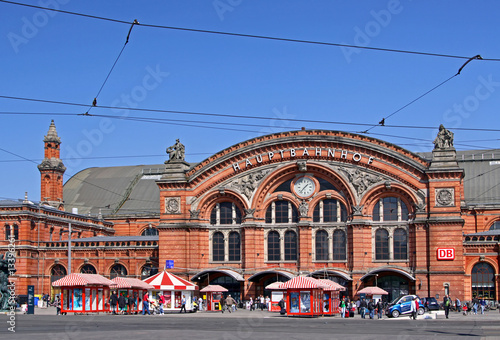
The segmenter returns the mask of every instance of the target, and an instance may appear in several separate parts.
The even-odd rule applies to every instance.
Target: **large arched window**
[[[241,224],[242,216],[241,212],[235,204],[231,202],[220,202],[222,203],[217,203],[211,212],[210,220],[210,224],[215,225],[240,224]]]
[[[284,251],[285,261],[296,261],[297,259],[297,234],[293,231],[290,230],[285,232],[284,245]]]
[[[389,249],[389,234],[387,230],[383,229],[378,229],[375,234],[375,259],[378,260],[387,260],[390,258]]]
[[[493,267],[489,263],[481,262],[474,265],[471,275],[472,287],[472,297],[481,297],[487,299],[496,300],[495,287],[495,275]]]
[[[90,264],[86,264],[82,266],[80,272],[86,274],[97,274],[97,272],[94,266]]]
[[[406,204],[396,197],[384,197],[377,202],[374,207],[372,215],[373,217],[373,221],[404,221],[408,220],[408,210]]]
[[[268,261],[280,261],[280,255],[281,251],[280,246],[280,236],[278,232],[276,231],[270,231],[267,238],[268,257]]]
[[[316,261],[327,261],[329,252],[328,251],[328,233],[324,230],[320,230],[316,232],[315,241]]]
[[[266,211],[266,223],[298,223],[298,216],[296,207],[289,201],[282,200],[278,201],[272,202],[269,206]]]
[[[154,227],[149,227],[145,229],[144,229],[141,235],[142,236],[154,236],[158,235],[158,229]]]
[[[333,260],[346,260],[346,239],[345,232],[342,230],[335,230],[333,234]]]
[[[345,205],[339,201],[335,199],[326,199],[319,202],[315,207],[313,213],[313,221],[322,223],[335,222],[345,222],[347,219],[347,211]]]
[[[212,260],[215,261],[224,261],[224,235],[220,232],[215,232],[212,237]]]
[[[230,232],[228,241],[228,245],[229,249],[228,250],[229,254],[228,260],[231,261],[240,261],[241,257],[240,247],[241,249],[240,234],[237,232]]]
[[[393,239],[393,252],[394,260],[406,260],[407,258],[407,246],[408,240],[406,230],[405,230],[401,228],[397,228],[394,232]]]
[[[121,264],[114,264],[110,271],[110,278],[112,279],[116,277],[123,277],[127,276],[127,269]]]

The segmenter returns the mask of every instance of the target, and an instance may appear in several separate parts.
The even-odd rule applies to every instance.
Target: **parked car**
[[[426,310],[439,310],[440,308],[440,306],[438,302],[435,297],[426,297],[422,299],[422,301],[424,305]]]
[[[397,298],[392,301],[388,306],[386,310],[386,316],[397,318],[401,315],[407,315],[411,313],[411,302],[414,297],[417,297],[419,300],[419,305],[418,314],[421,315],[425,313],[425,309],[421,299],[415,295],[405,295]]]

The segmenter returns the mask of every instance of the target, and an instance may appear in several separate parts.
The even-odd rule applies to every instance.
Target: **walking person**
[[[264,309],[265,305],[265,299],[263,295],[261,295],[260,298],[260,305],[261,311]]]
[[[128,298],[128,311],[131,316],[134,312],[134,305],[135,305],[134,301],[134,297],[133,295],[129,295]]]
[[[203,310],[203,298],[200,296],[198,299],[198,310],[201,311]]]
[[[228,309],[229,313],[231,313],[233,305],[235,304],[235,300],[232,298],[230,294],[229,294],[225,301],[226,307],[227,305],[227,311]]]
[[[486,306],[486,302],[484,298],[481,298],[480,300],[481,314],[484,314],[484,311]]]
[[[116,312],[118,301],[118,296],[116,295],[116,291],[113,291],[113,292],[109,300],[110,305],[112,313],[112,314],[116,315],[117,314]]]
[[[449,317],[449,312],[451,305],[451,300],[449,296],[450,295],[445,295],[444,299],[443,300],[443,306],[445,310],[445,315],[448,320]]]
[[[381,299],[379,299],[376,306],[377,308],[378,315],[378,319],[382,319],[383,318],[383,314],[384,308],[383,303]]]
[[[413,297],[411,301],[411,313],[410,320],[413,317],[414,320],[416,320],[417,313],[417,309],[416,304],[417,304],[416,297]]]
[[[225,299],[223,295],[221,295],[221,299],[220,299],[219,303],[222,313],[224,313],[225,307],[226,304]]]
[[[366,300],[363,298],[360,303],[360,312],[361,318],[365,319],[366,312],[367,306]]]
[[[120,294],[118,298],[119,313],[123,314],[125,313],[126,303],[125,298],[123,294]]]
[[[476,316],[477,315],[477,311],[479,303],[479,299],[478,301],[477,297],[474,297],[472,301],[472,306],[473,312]]]
[[[374,318],[375,304],[373,300],[374,299],[370,299],[370,301],[368,303],[369,318],[372,319]]]
[[[341,315],[342,318],[345,318],[346,304],[345,300],[343,298],[340,303]]]
[[[147,292],[146,292],[143,297],[143,304],[142,315],[145,315],[146,311],[148,315],[151,315],[149,308],[149,296]]]
[[[185,313],[187,313],[186,308],[186,300],[185,295],[182,295],[181,304],[181,306],[180,313],[182,313],[183,309]]]
[[[160,315],[164,315],[164,310],[165,298],[163,294],[160,294],[158,301],[159,305],[159,309]]]
[[[456,301],[456,309],[457,313],[460,313],[461,309],[461,302],[459,298],[457,296]]]

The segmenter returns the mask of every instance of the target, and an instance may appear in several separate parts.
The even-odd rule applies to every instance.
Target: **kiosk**
[[[61,313],[82,313],[105,312],[109,312],[110,308],[109,304],[110,288],[114,286],[114,282],[98,274],[92,274],[74,273],[53,282],[52,287],[61,287]]]
[[[278,304],[281,299],[283,298],[285,302],[285,307],[286,305],[286,289],[284,289],[280,288],[280,285],[284,282],[275,282],[266,286],[265,289],[270,290],[271,290],[271,295],[270,302],[268,308],[269,311],[274,312],[278,312],[282,311]]]
[[[282,289],[286,289],[287,295],[287,299],[286,303],[288,316],[310,316],[308,317],[318,316],[323,314],[323,289],[328,288],[328,286],[320,281],[311,277],[298,276],[278,286]]]
[[[194,291],[198,290],[198,286],[167,271],[163,271],[142,281],[154,287],[150,295],[150,299],[158,300],[159,296],[163,295],[165,299],[164,311],[179,311],[181,308],[182,295],[186,298],[186,310],[191,311],[193,310],[193,305],[192,303],[194,295]]]
[[[219,285],[209,285],[200,290],[200,293],[206,293],[206,301],[207,311],[220,311],[222,308],[221,304],[220,306],[220,301],[223,293],[228,291],[227,289]]]
[[[345,287],[335,282],[328,279],[317,279],[329,287],[323,289],[323,315],[331,315],[340,314],[339,306],[340,302],[339,293],[341,291],[345,291]]]
[[[128,300],[133,299],[134,304],[127,304],[127,314],[137,313],[142,309],[141,300],[142,302],[142,297],[146,291],[154,289],[153,286],[144,282],[139,279],[133,278],[119,277],[115,277],[112,281],[116,284],[111,288],[117,291],[118,296],[122,295],[128,298]]]

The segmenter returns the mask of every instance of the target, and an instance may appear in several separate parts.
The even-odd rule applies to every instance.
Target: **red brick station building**
[[[10,279],[16,283],[17,295],[27,294],[27,285],[34,285],[36,294],[55,293],[50,283],[71,272],[97,273],[109,278],[120,276],[146,278],[173,261],[171,272],[195,282],[202,288],[209,284],[220,284],[239,300],[267,293],[265,286],[276,281],[285,281],[298,275],[332,279],[347,288],[346,294],[352,298],[363,287],[376,285],[390,292],[388,300],[403,294],[443,297],[447,293],[464,301],[478,295],[496,301],[499,297],[500,219],[500,150],[484,151],[456,151],[453,145],[453,134],[443,127],[438,134],[433,152],[416,154],[388,142],[352,133],[323,130],[305,130],[277,133],[251,139],[229,147],[198,163],[186,163],[184,146],[178,141],[166,150],[169,158],[164,164],[93,168],[82,170],[63,184],[64,164],[60,157],[60,139],[53,121],[43,141],[45,157],[38,167],[41,175],[41,194],[39,204],[26,199],[0,201],[0,214],[3,231],[0,253],[7,252],[10,237],[15,238],[16,272]],[[71,265],[69,261],[68,237],[71,237]]]

